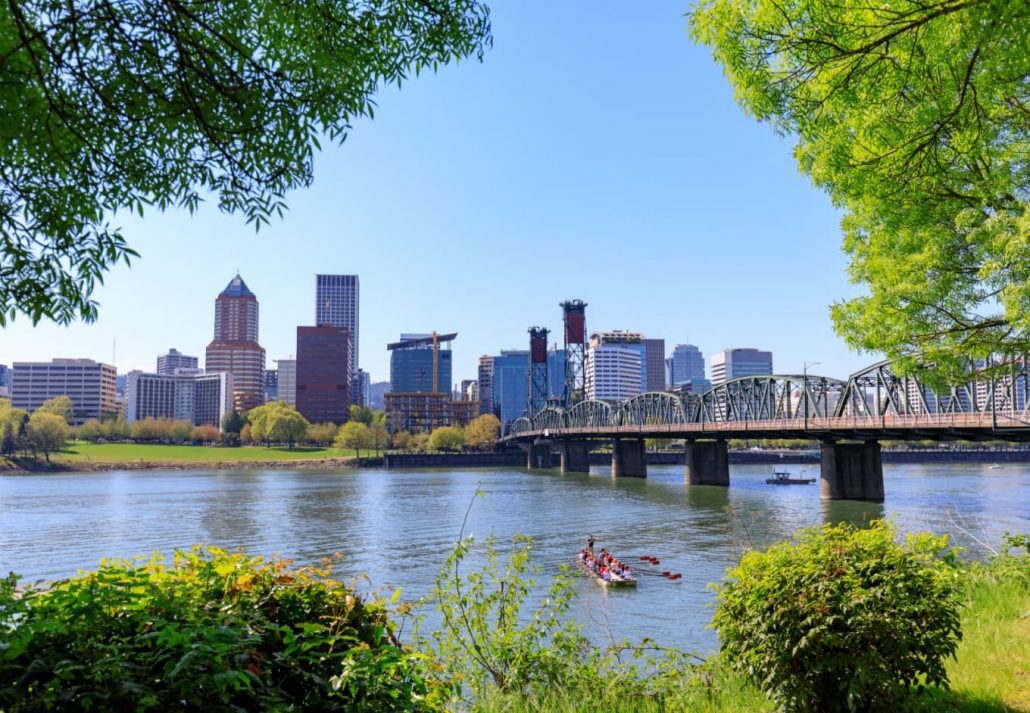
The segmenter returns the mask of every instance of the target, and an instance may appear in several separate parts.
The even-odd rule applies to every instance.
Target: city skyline
[[[544,5],[529,3],[495,9],[496,45],[482,64],[464,63],[379,95],[376,121],[358,121],[344,147],[329,146],[316,157],[315,184],[288,196],[290,211],[257,233],[240,219],[203,204],[193,216],[177,211],[112,216],[144,256],[130,269],[119,265],[94,294],[101,305],[97,324],[34,327],[22,316],[0,333],[0,364],[72,356],[114,363],[119,372],[153,369],[153,359],[173,342],[186,354],[202,354],[209,335],[209,297],[238,269],[261,299],[261,333],[268,364],[294,355],[295,326],[310,323],[312,275],[323,273],[359,274],[362,279],[362,336],[358,362],[378,382],[388,377],[386,344],[398,333],[446,322],[464,335],[454,354],[454,381],[476,376],[479,355],[526,348],[525,329],[537,323],[560,335],[559,301],[574,296],[589,301],[588,330],[629,327],[672,344],[690,341],[707,357],[725,347],[757,345],[774,352],[783,372],[800,371],[804,362],[820,361],[823,373],[842,377],[878,358],[849,351],[830,329],[828,305],[855,292],[846,280],[837,211],[797,173],[789,143],[740,114],[718,67],[686,36],[680,3],[661,3],[633,9],[605,3],[586,15],[554,7],[555,25],[543,31],[536,20]],[[555,28],[574,20],[583,29],[571,43]],[[611,36],[623,37],[628,51],[613,56],[606,43]],[[507,145],[498,138],[506,134],[524,137]]]

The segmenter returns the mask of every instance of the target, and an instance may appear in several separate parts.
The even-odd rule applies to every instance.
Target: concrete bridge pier
[[[880,502],[884,501],[884,487],[880,444],[876,440],[858,443],[826,442],[821,443],[821,471],[820,490],[821,498],[831,500],[848,499]]]
[[[589,449],[587,441],[564,441],[557,444],[561,459],[561,473],[578,472],[589,472]]]
[[[551,448],[549,443],[531,443],[529,444],[520,444],[520,448],[527,454],[527,469],[547,469],[551,467]]]
[[[685,462],[684,475],[686,483],[692,485],[706,485],[729,486],[729,471],[728,444],[724,439],[714,441],[687,441],[685,448]]]
[[[643,439],[618,439],[613,442],[612,461],[612,477],[646,477],[647,472],[645,443]]]

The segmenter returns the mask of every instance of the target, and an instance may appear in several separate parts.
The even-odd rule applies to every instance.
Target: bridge
[[[612,477],[646,477],[645,438],[685,440],[685,480],[691,484],[729,486],[728,439],[790,438],[819,440],[821,444],[821,496],[826,499],[884,500],[880,442],[913,440],[1030,441],[1030,383],[1027,359],[1024,355],[988,370],[970,370],[968,382],[944,390],[934,389],[917,376],[898,376],[888,360],[876,363],[843,380],[807,374],[745,377],[727,381],[701,394],[645,393],[623,402],[583,400],[566,407],[549,406],[514,421],[503,441],[518,444],[526,453],[529,468],[546,467],[553,449],[560,453],[562,472],[588,472],[588,452],[599,445],[612,445]]]

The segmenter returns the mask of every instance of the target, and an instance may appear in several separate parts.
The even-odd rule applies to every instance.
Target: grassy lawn
[[[121,443],[102,443],[72,442],[61,453],[52,455],[53,460],[73,462],[117,463],[139,461],[150,463],[205,463],[261,461],[337,459],[355,457],[356,453],[352,450],[299,446],[293,449],[272,447],[248,446],[233,448],[193,445],[176,445]],[[363,456],[375,455],[362,451]]]

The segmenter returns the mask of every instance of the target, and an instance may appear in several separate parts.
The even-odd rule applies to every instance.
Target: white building
[[[158,356],[156,373],[160,375],[171,375],[175,374],[177,369],[197,369],[199,365],[199,357],[184,355],[176,349],[170,348],[167,354]]]
[[[316,305],[315,326],[330,325],[348,329],[350,337],[348,355],[348,375],[352,379],[356,376],[359,366],[359,279],[357,275],[319,274],[316,277]]]
[[[214,425],[220,427],[223,417],[233,409],[233,394],[230,374],[224,372],[203,373],[196,370],[179,368],[176,375],[149,374],[139,371],[129,372],[127,380],[127,404],[126,421],[131,422],[148,418],[163,418],[188,421],[196,425]]]
[[[724,349],[711,357],[711,381],[714,386],[739,377],[769,375],[773,373],[772,353],[751,348]]]
[[[284,402],[289,405],[296,406],[296,359],[291,359],[287,360],[281,359],[277,361],[278,381],[277,400]]]
[[[629,399],[642,393],[643,363],[643,356],[639,347],[631,345],[613,344],[602,344],[590,348],[587,352],[585,362],[585,374],[587,398],[593,400],[618,401]]]

